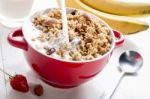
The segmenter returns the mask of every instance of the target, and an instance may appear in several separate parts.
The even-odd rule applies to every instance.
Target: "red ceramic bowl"
[[[69,88],[77,86],[85,82],[86,82],[92,78],[96,75],[105,67],[108,62],[113,51],[116,46],[121,46],[124,41],[123,35],[120,33],[116,31],[109,29],[111,30],[111,34],[113,38],[112,46],[110,50],[105,54],[101,57],[93,59],[94,60],[84,61],[77,61],[79,62],[74,61],[70,61],[61,59],[57,59],[50,57],[47,56],[41,53],[33,47],[30,41],[29,35],[34,32],[31,30],[35,27],[32,26],[31,17],[24,23],[23,27],[12,32],[8,35],[8,40],[11,45],[19,48],[24,50],[24,54],[27,60],[27,61],[33,70],[39,75],[39,77],[47,83],[53,86],[61,88]],[[72,8],[67,8],[67,12],[69,13],[75,9]],[[20,40],[16,39],[16,37],[21,37],[22,39]],[[109,27],[105,22],[101,20],[101,21]],[[89,14],[90,15],[94,17],[96,17],[96,16]],[[117,37],[117,41],[116,39]]]

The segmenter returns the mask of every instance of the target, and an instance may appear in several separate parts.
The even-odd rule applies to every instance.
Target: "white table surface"
[[[125,36],[125,42],[123,46],[114,50],[114,52],[108,64],[101,73],[98,74],[95,78],[88,82],[78,87],[71,89],[60,89],[54,88],[46,84],[39,79],[31,70],[26,62],[26,61],[23,55],[22,50],[15,48],[9,45],[6,38],[12,29],[4,27],[5,26],[0,25],[0,67],[11,74],[20,73],[26,75],[30,85],[35,84],[42,84],[44,87],[45,92],[43,96],[39,97],[36,96],[29,92],[25,94],[18,92],[14,91],[10,86],[9,84],[8,77],[1,72],[0,73],[0,99],[104,99],[104,98],[111,89],[118,79],[120,72],[119,72],[116,67],[120,64],[118,64],[118,58],[120,54],[124,51],[129,50],[135,50],[140,51],[144,59],[144,63],[143,66],[137,75],[131,76],[125,76],[121,82],[112,98],[113,99],[150,99],[150,76],[149,78],[150,72],[150,44],[149,46],[150,40],[150,29],[133,35]],[[41,8],[50,6],[51,7],[57,7],[56,3],[54,1],[56,0],[48,0],[50,2],[45,2],[46,0],[40,0],[39,1],[35,3],[33,11],[34,10],[41,9]],[[140,20],[146,21],[150,23],[150,17],[145,17],[147,18],[141,18]]]

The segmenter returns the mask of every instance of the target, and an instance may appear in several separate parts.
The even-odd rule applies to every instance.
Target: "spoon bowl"
[[[143,58],[142,57],[138,52],[134,51],[127,51],[123,53],[122,53],[119,59],[119,65],[120,63],[119,69],[124,72],[126,73],[133,74],[137,72],[142,66],[143,62]]]
[[[122,71],[121,72],[118,82],[115,84],[116,85],[112,87],[111,90],[105,98],[106,99],[111,99],[114,93],[123,77],[127,74],[134,74],[142,67],[143,63],[143,59],[140,53],[139,53],[135,51],[126,51],[122,53],[119,58],[119,64],[120,64],[118,68]]]

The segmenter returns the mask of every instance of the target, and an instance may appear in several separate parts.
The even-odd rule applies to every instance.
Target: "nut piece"
[[[56,25],[58,23],[56,19],[52,18],[46,20],[44,20],[43,25],[43,26],[54,27],[54,25]]]
[[[44,92],[44,90],[42,86],[43,85],[37,84],[39,85],[35,85],[34,88],[34,94],[38,96],[42,96]]]

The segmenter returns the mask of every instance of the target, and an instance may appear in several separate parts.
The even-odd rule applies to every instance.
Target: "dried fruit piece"
[[[77,11],[75,10],[72,12],[70,13],[73,15],[75,15]]]
[[[52,49],[47,50],[46,54],[49,55],[50,55],[56,51],[55,48],[50,48]]]

